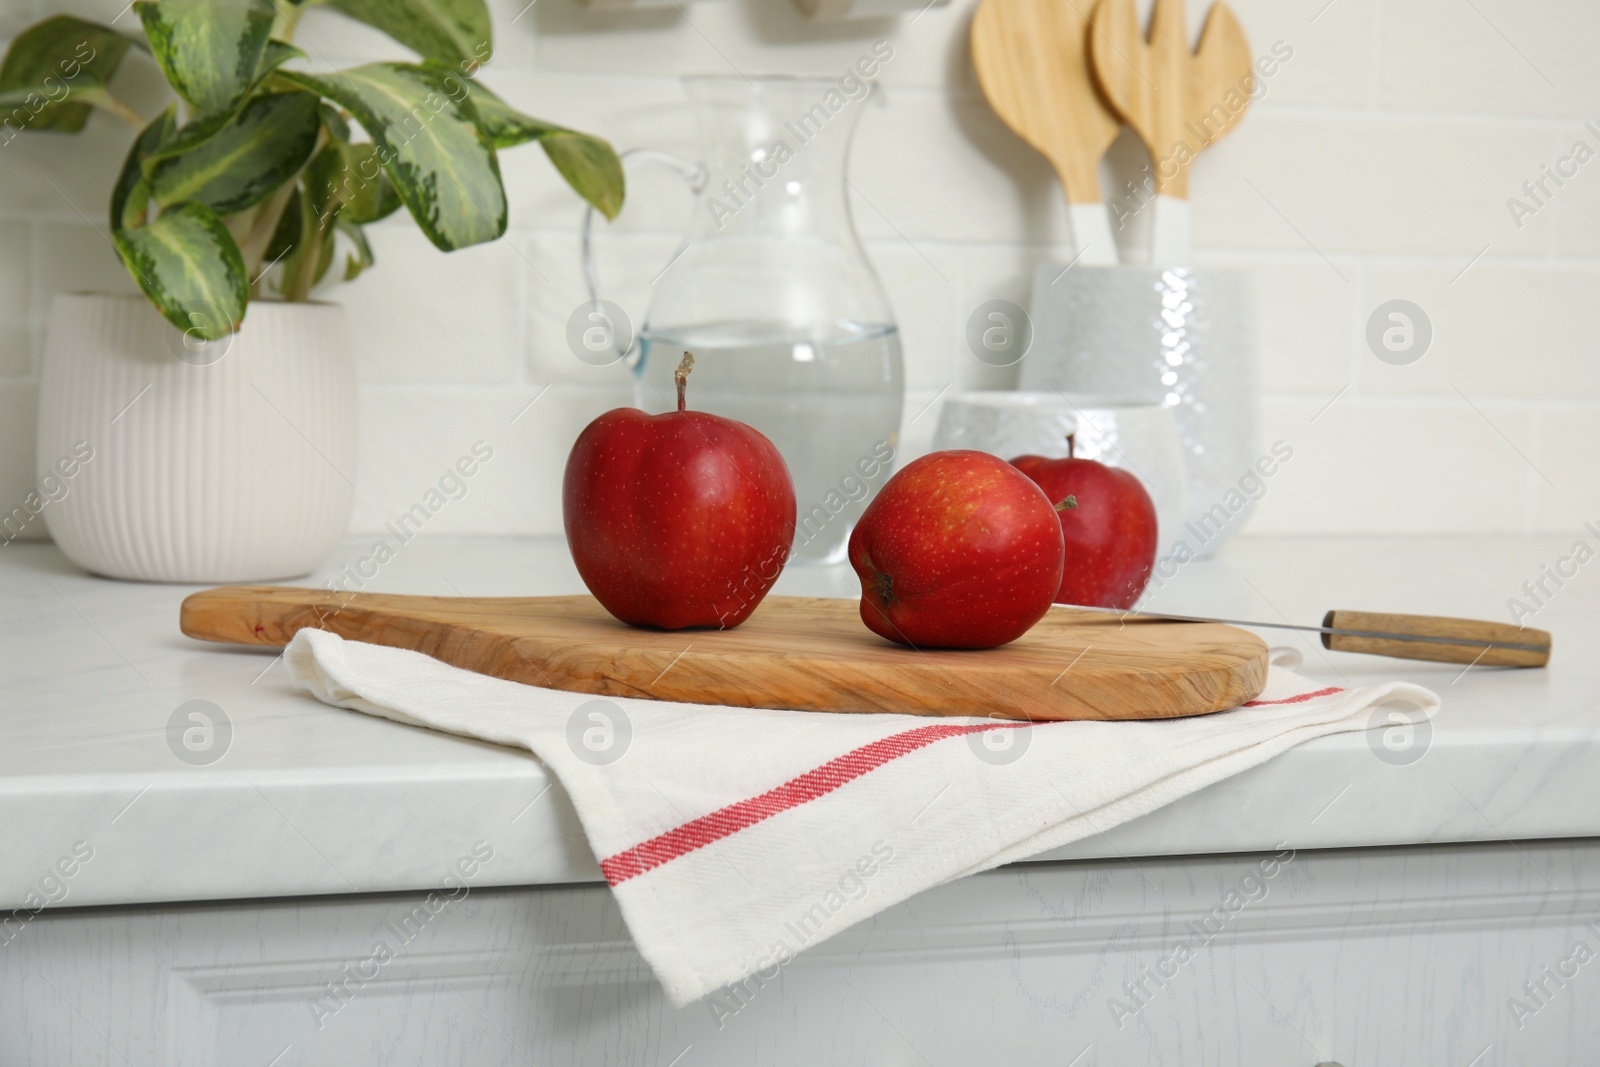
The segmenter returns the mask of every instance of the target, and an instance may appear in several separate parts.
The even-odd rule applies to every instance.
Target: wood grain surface
[[[1411,659],[1482,666],[1541,667],[1548,665],[1553,639],[1547,631],[1501,623],[1446,617],[1336,610],[1326,613],[1322,626],[1374,634],[1399,634],[1425,640],[1402,640],[1355,634],[1323,634],[1323,644],[1328,649]],[[1450,639],[1436,644],[1425,641],[1428,637]],[[1535,647],[1525,648],[1503,647],[1508,644]]]
[[[1116,136],[1121,123],[1101,98],[1090,69],[1087,38],[1091,5],[1085,0],[983,0],[973,19],[970,38],[973,59],[983,94],[1004,123],[1050,161],[1072,204],[1092,204],[1102,200],[1097,166]]]
[[[590,597],[458,598],[339,593],[309,588],[240,586],[197,592],[183,602],[180,628],[192,638],[251,645],[283,646],[304,626],[325,629],[346,638],[419,651],[462,668],[518,682],[600,695],[825,712],[894,712],[927,715],[992,715],[1022,719],[1150,719],[1209,713],[1234,707],[1260,694],[1267,672],[1267,647],[1258,637],[1230,626],[1133,620],[1058,607],[1018,642],[984,651],[912,650],[883,641],[864,627],[855,600],[769,597],[746,623],[733,630],[654,631],[624,626]]]
[[[1102,0],[1094,9],[1089,39],[1094,74],[1110,106],[1135,130],[1152,158],[1158,193],[1180,199],[1188,199],[1190,170],[1194,157],[1231,131],[1247,110],[1253,65],[1248,43],[1237,17],[1225,3],[1215,3],[1209,11],[1197,48],[1190,53],[1184,0],[1155,0],[1148,41],[1140,31],[1134,0]]]

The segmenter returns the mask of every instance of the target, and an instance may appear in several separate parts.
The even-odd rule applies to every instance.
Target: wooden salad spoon
[[[1134,0],[1101,0],[1092,13],[1089,43],[1095,77],[1114,111],[1133,128],[1150,154],[1156,193],[1151,259],[1156,264],[1188,262],[1192,246],[1189,195],[1190,170],[1196,157],[1234,129],[1248,107],[1256,80],[1248,42],[1235,13],[1220,0],[1210,8],[1196,50],[1190,52],[1184,0],[1155,0],[1148,39],[1140,32]]]

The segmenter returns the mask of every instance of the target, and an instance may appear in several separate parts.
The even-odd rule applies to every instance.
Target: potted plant
[[[351,279],[374,263],[363,228],[404,206],[436,247],[448,251],[496,239],[507,229],[507,207],[496,150],[536,140],[571,187],[610,218],[620,209],[624,188],[619,159],[607,143],[515,112],[474,78],[494,49],[485,0],[325,0],[328,6],[384,32],[422,58],[317,74],[298,69],[306,55],[293,44],[297,21],[314,0],[139,0],[140,35],[64,15],[46,19],[16,37],[0,65],[0,142],[29,130],[76,133],[98,108],[140,127],[113,189],[105,232],[146,298],[67,294],[52,306],[40,383],[38,469],[54,469],[59,457],[74,468],[69,491],[42,511],[60,550],[93,573],[148,580],[237,581],[302,574],[319,564],[345,530],[354,491],[357,395],[343,308],[311,300],[313,287],[333,270]],[[130,51],[153,58],[178,98],[148,123],[112,93],[109,82]]]

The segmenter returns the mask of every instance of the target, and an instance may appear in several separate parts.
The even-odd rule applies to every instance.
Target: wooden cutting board
[[[281,648],[303,627],[316,627],[351,639],[419,651],[456,666],[517,682],[609,696],[829,712],[896,712],[927,715],[993,715],[1040,720],[1165,718],[1214,712],[1236,706],[1259,695],[1267,674],[1267,647],[1258,637],[1227,625],[1132,620],[1058,607],[1018,642],[984,651],[912,650],[888,643],[864,628],[855,600],[769,597],[746,623],[732,630],[652,631],[619,624],[592,597],[464,598],[350,594],[296,587],[224,587],[190,595],[181,606],[181,629],[192,638]]]

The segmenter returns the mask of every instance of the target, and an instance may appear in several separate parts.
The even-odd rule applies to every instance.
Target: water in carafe
[[[674,370],[686,349],[697,361],[689,389],[690,407],[747,422],[770,438],[782,453],[794,482],[798,515],[791,561],[836,561],[843,558],[851,529],[872,495],[891,473],[898,451],[904,385],[900,339],[887,299],[855,233],[846,197],[845,170],[849,141],[869,87],[858,79],[698,77],[684,80],[701,122],[706,177],[685,246],[655,285],[635,357],[636,402],[653,413],[675,409]]]
[[[894,323],[840,323],[827,335],[789,330],[782,323],[730,323],[703,324],[676,337],[647,331],[641,335],[640,402],[647,410],[666,411],[676,406],[672,374],[685,350],[694,352],[696,364],[691,394],[692,407],[748,423],[760,429],[782,452],[794,483],[797,506],[796,536],[790,553],[795,560],[830,561],[842,558],[849,533],[873,492],[888,478],[896,455],[903,394],[900,337]]]

